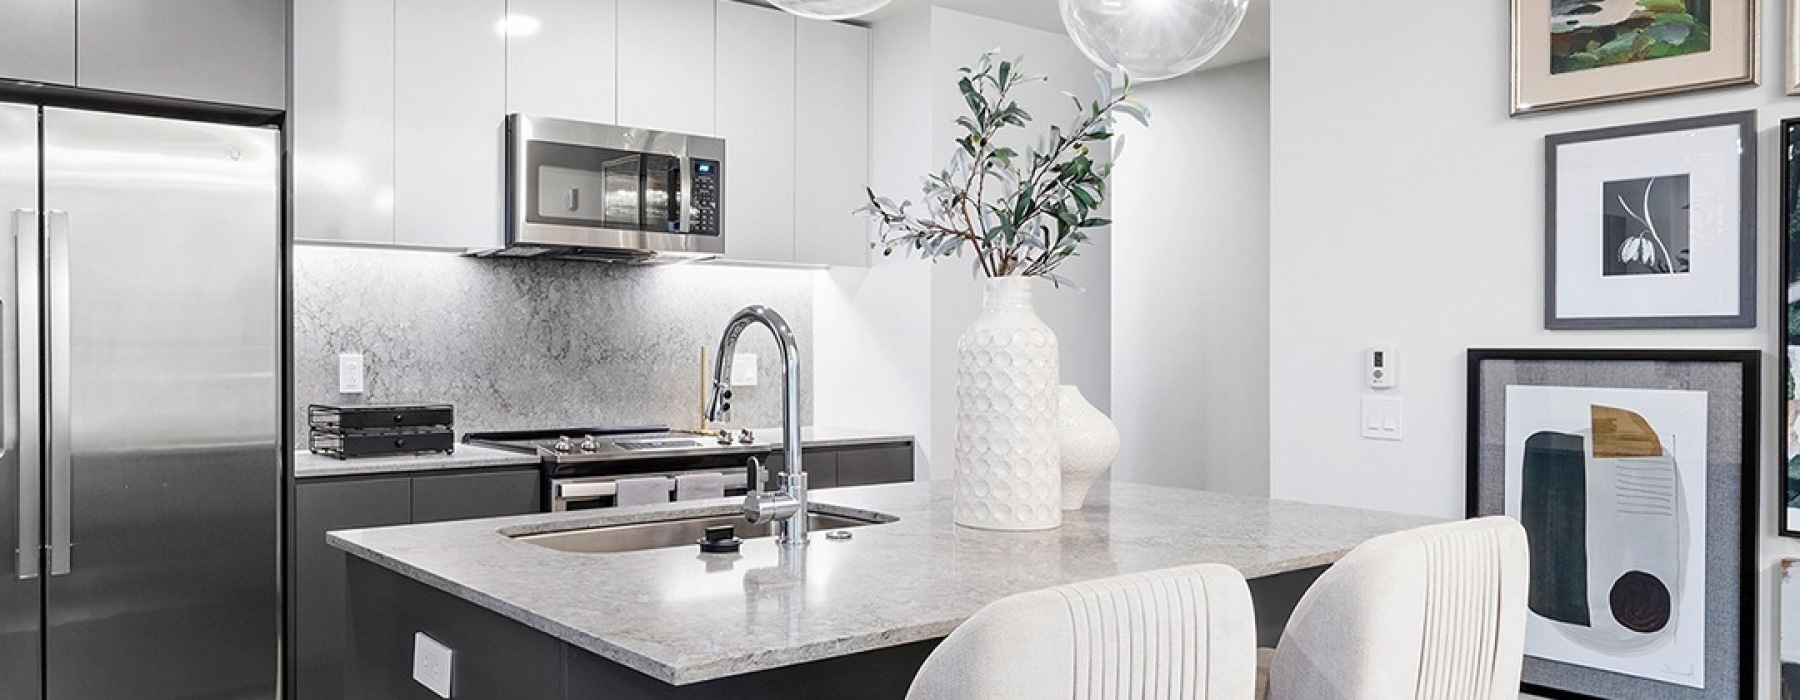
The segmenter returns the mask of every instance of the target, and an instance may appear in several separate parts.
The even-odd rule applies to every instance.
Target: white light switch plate
[[[731,374],[733,386],[756,386],[758,382],[758,355],[751,353],[735,353],[733,357]]]
[[[1400,397],[1364,397],[1362,401],[1362,415],[1361,428],[1363,438],[1398,441],[1402,439],[1403,417],[1403,403]]]
[[[415,647],[413,657],[413,679],[442,698],[451,699],[454,651],[421,632],[415,634]]]
[[[365,375],[365,368],[364,355],[360,353],[346,353],[338,355],[338,392],[345,394],[362,394],[365,389],[364,379]]]

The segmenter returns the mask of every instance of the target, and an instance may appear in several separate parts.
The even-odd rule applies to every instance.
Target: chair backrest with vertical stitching
[[[1255,617],[1245,579],[1235,569],[1214,563],[1080,583],[1012,596],[981,609],[945,640],[923,665],[906,698],[912,700],[1250,700],[1255,681]]]
[[[1495,517],[1437,525],[1375,538],[1359,546],[1316,581],[1290,618],[1270,668],[1268,700],[1516,700],[1522,663],[1529,560],[1524,528],[1509,518]]]

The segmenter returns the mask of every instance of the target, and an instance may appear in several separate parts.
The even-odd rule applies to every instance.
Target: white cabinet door
[[[719,0],[717,12],[717,134],[726,140],[727,153],[724,212],[725,257],[733,259],[772,262],[794,262],[795,160],[795,18],[788,13],[727,0]]]
[[[294,0],[292,9],[293,37],[292,105],[290,113],[294,187],[293,234],[296,239],[391,243],[394,236],[394,0]]]
[[[285,0],[79,0],[76,7],[75,46],[77,86],[125,92],[278,109],[287,107],[287,49],[289,1]]]
[[[715,0],[618,0],[617,36],[618,40],[618,123],[627,126],[705,135],[714,134],[714,20]],[[732,187],[729,174],[726,187]]]
[[[396,0],[394,45],[396,86],[393,99],[395,131],[395,241],[399,243],[481,248],[498,247],[502,242],[502,193],[505,98],[505,44],[502,34],[505,0]]]
[[[60,84],[74,84],[76,69],[76,0],[0,0],[0,35],[0,77]]]
[[[869,178],[870,122],[870,46],[868,29],[843,24],[801,19],[797,27],[796,190],[796,262],[853,266],[868,265],[871,228],[866,219],[852,212],[864,205]]]
[[[615,0],[507,0],[507,112],[612,124],[618,119],[615,104],[617,56],[616,32],[617,6]]]

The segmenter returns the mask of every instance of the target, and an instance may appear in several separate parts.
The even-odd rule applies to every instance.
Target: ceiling
[[[858,22],[873,22],[918,8],[933,5],[1057,33],[1063,33],[1058,0],[893,0],[888,6],[862,18]],[[1201,70],[1267,58],[1270,50],[1269,0],[1250,0],[1248,14],[1230,44]]]

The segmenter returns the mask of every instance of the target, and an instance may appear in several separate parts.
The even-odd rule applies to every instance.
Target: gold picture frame
[[[1645,6],[1655,0],[1512,0],[1512,50],[1511,113],[1515,116],[1537,112],[1727,86],[1760,84],[1760,0],[1687,0],[1706,3],[1704,17],[1696,24],[1699,13],[1660,13]],[[1563,15],[1571,30],[1552,32],[1553,6],[1583,4],[1582,12]],[[1686,41],[1694,35],[1706,38],[1706,48],[1688,53],[1666,50],[1669,46],[1694,46]],[[1567,44],[1587,41],[1592,50],[1577,51]],[[1644,57],[1647,51],[1677,54]],[[1788,0],[1791,18],[1795,0]],[[1800,88],[1790,82],[1790,92]]]

